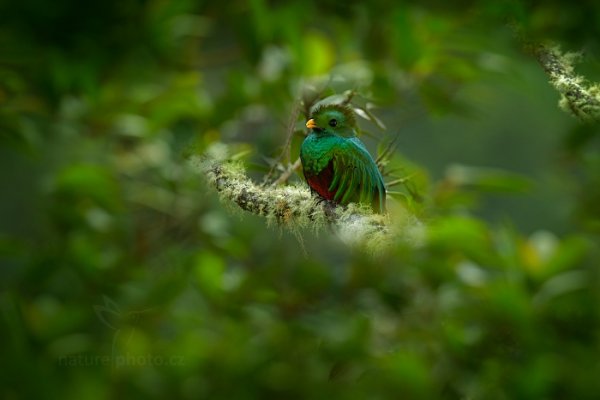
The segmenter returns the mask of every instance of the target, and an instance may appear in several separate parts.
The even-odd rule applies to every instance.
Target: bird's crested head
[[[307,128],[311,129],[318,134],[335,134],[340,136],[351,137],[356,136],[356,121],[354,113],[350,107],[338,104],[325,104],[317,107],[312,113],[311,118],[307,121],[306,126]]]

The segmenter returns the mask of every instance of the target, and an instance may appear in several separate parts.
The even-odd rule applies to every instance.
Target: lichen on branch
[[[559,106],[565,111],[585,122],[600,121],[600,85],[596,84],[591,84],[582,77],[575,74],[573,65],[577,59],[582,56],[578,53],[563,53],[557,46],[553,46],[541,44],[531,44],[528,46],[538,61],[550,78],[550,82],[558,91],[561,95]]]
[[[370,209],[354,204],[344,207],[323,200],[311,194],[310,190],[304,185],[261,186],[256,184],[247,176],[241,163],[233,160],[228,155],[228,147],[220,143],[213,146],[200,157],[190,158],[191,163],[198,166],[210,185],[215,188],[220,195],[222,201],[235,205],[243,210],[266,218],[269,223],[273,223],[297,233],[304,229],[316,231],[332,228],[342,241],[350,245],[360,247],[372,253],[381,251],[391,245],[396,234],[391,232],[389,216],[372,213]],[[411,233],[406,237],[413,243],[421,240],[422,232],[421,223],[415,218],[410,219],[411,228],[406,231]]]

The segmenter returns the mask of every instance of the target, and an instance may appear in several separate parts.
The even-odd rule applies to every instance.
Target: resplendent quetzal
[[[316,107],[306,125],[311,131],[302,144],[300,154],[304,175],[311,190],[328,200],[343,205],[353,202],[370,205],[375,212],[384,213],[386,196],[385,185],[381,174],[375,162],[364,145],[357,137],[356,121],[352,110],[348,106],[337,104],[327,104]]]

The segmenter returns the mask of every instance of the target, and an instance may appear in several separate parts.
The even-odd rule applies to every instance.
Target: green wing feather
[[[380,212],[385,211],[385,188],[382,177],[374,161],[362,143],[355,138],[345,140],[333,149],[331,154],[333,162],[333,178],[329,188],[330,191],[335,191],[334,201],[344,204],[351,202],[359,202],[372,205],[374,210]]]

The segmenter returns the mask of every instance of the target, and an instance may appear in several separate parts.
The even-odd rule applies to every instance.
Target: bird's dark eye
[[[337,126],[337,121],[336,119],[332,119],[329,121],[329,125],[332,127],[333,127]]]

